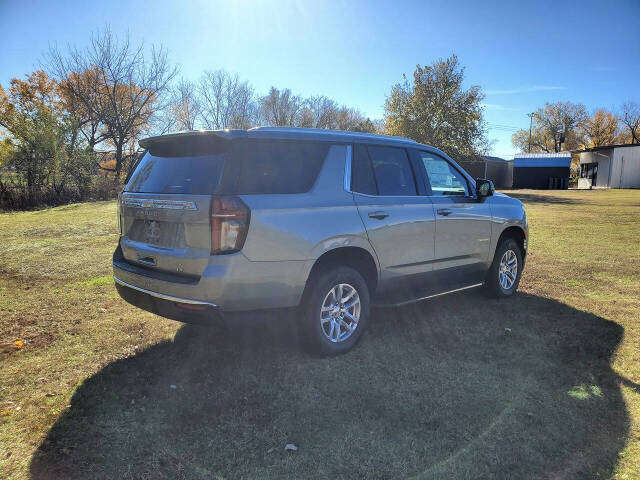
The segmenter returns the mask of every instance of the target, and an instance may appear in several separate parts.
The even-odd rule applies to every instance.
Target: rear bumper
[[[129,303],[137,307],[163,317],[187,323],[192,323],[207,324],[221,321],[222,317],[218,307],[212,303],[171,296],[149,290],[133,285],[127,283],[114,276],[115,286],[120,296]]]
[[[127,289],[136,293],[135,297],[142,296],[154,299],[152,303],[179,305],[182,310],[199,310],[203,307],[210,311],[238,312],[293,307],[299,304],[306,278],[304,261],[268,262],[250,261],[240,252],[228,255],[212,256],[207,266],[200,277],[181,275],[137,265],[126,260],[120,247],[113,254],[113,273],[118,290]]]
[[[145,290],[132,285],[128,285],[116,278],[115,285],[120,296],[129,303],[139,308],[162,317],[186,323],[211,326],[216,325],[227,327],[245,327],[267,322],[281,321],[290,317],[296,312],[295,308],[275,308],[235,312],[222,312],[218,307],[211,303],[173,297]]]
[[[182,305],[190,305],[194,307],[203,307],[218,308],[214,303],[198,300],[182,298],[183,297],[176,297],[145,289],[141,287],[130,284],[114,276],[114,280],[117,285],[129,288],[153,297]]]

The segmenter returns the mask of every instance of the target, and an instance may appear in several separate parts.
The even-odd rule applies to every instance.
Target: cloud
[[[547,91],[566,90],[568,87],[560,86],[536,85],[531,86],[525,86],[517,88],[511,89],[507,89],[485,90],[485,94],[490,95],[506,95],[526,93]]]
[[[482,107],[488,110],[505,111],[513,111],[517,110],[517,109],[503,105],[490,103],[481,103]]]

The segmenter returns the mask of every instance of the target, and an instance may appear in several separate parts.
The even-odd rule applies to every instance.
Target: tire
[[[523,259],[521,250],[517,242],[511,238],[506,238],[501,241],[496,249],[494,258],[485,280],[485,290],[491,297],[500,298],[508,297],[514,294],[518,287],[523,268]],[[516,269],[515,278],[513,278],[513,267],[509,268],[514,258],[516,263],[515,266]]]
[[[369,319],[370,303],[370,293],[366,282],[360,273],[352,268],[344,266],[336,266],[317,273],[310,281],[305,294],[301,308],[303,321],[301,322],[302,334],[307,349],[310,353],[322,356],[333,356],[346,353],[356,344],[361,337]],[[342,287],[342,296],[343,302],[336,308],[339,292]],[[354,326],[354,318],[358,320]],[[352,330],[347,327],[353,326]]]

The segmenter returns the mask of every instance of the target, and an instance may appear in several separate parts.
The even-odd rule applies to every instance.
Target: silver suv
[[[300,328],[314,351],[324,355],[344,353],[357,342],[366,326],[371,305],[398,305],[483,285],[493,296],[510,297],[518,287],[526,256],[528,227],[522,202],[494,191],[490,180],[473,179],[443,152],[408,139],[357,133],[308,129],[263,127],[247,130],[197,131],[153,137],[139,142],[146,151],[127,182],[118,202],[120,237],[113,259],[114,278],[119,294],[130,303],[162,316],[186,322],[208,322],[218,318],[236,319],[241,312],[264,312],[289,307],[300,309]]]

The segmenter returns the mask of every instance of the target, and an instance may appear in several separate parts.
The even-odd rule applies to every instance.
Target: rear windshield
[[[209,155],[196,156],[168,157],[154,156],[147,152],[142,159],[127,184],[126,191],[137,193],[193,194],[212,194],[220,182],[221,177],[228,154],[224,153]]]
[[[185,194],[209,195],[217,192],[239,194],[290,194],[308,192],[315,182],[330,147],[329,143],[268,140],[249,140],[239,142],[235,148],[225,148],[219,153],[204,155],[180,155],[179,151],[168,149],[146,153],[135,170],[127,184],[126,191],[136,193]],[[222,180],[225,185],[218,188]]]
[[[236,188],[236,194],[290,194],[307,192],[312,188],[329,150],[330,145],[326,143],[283,141],[268,141],[256,140],[246,142],[240,154],[240,173]]]

